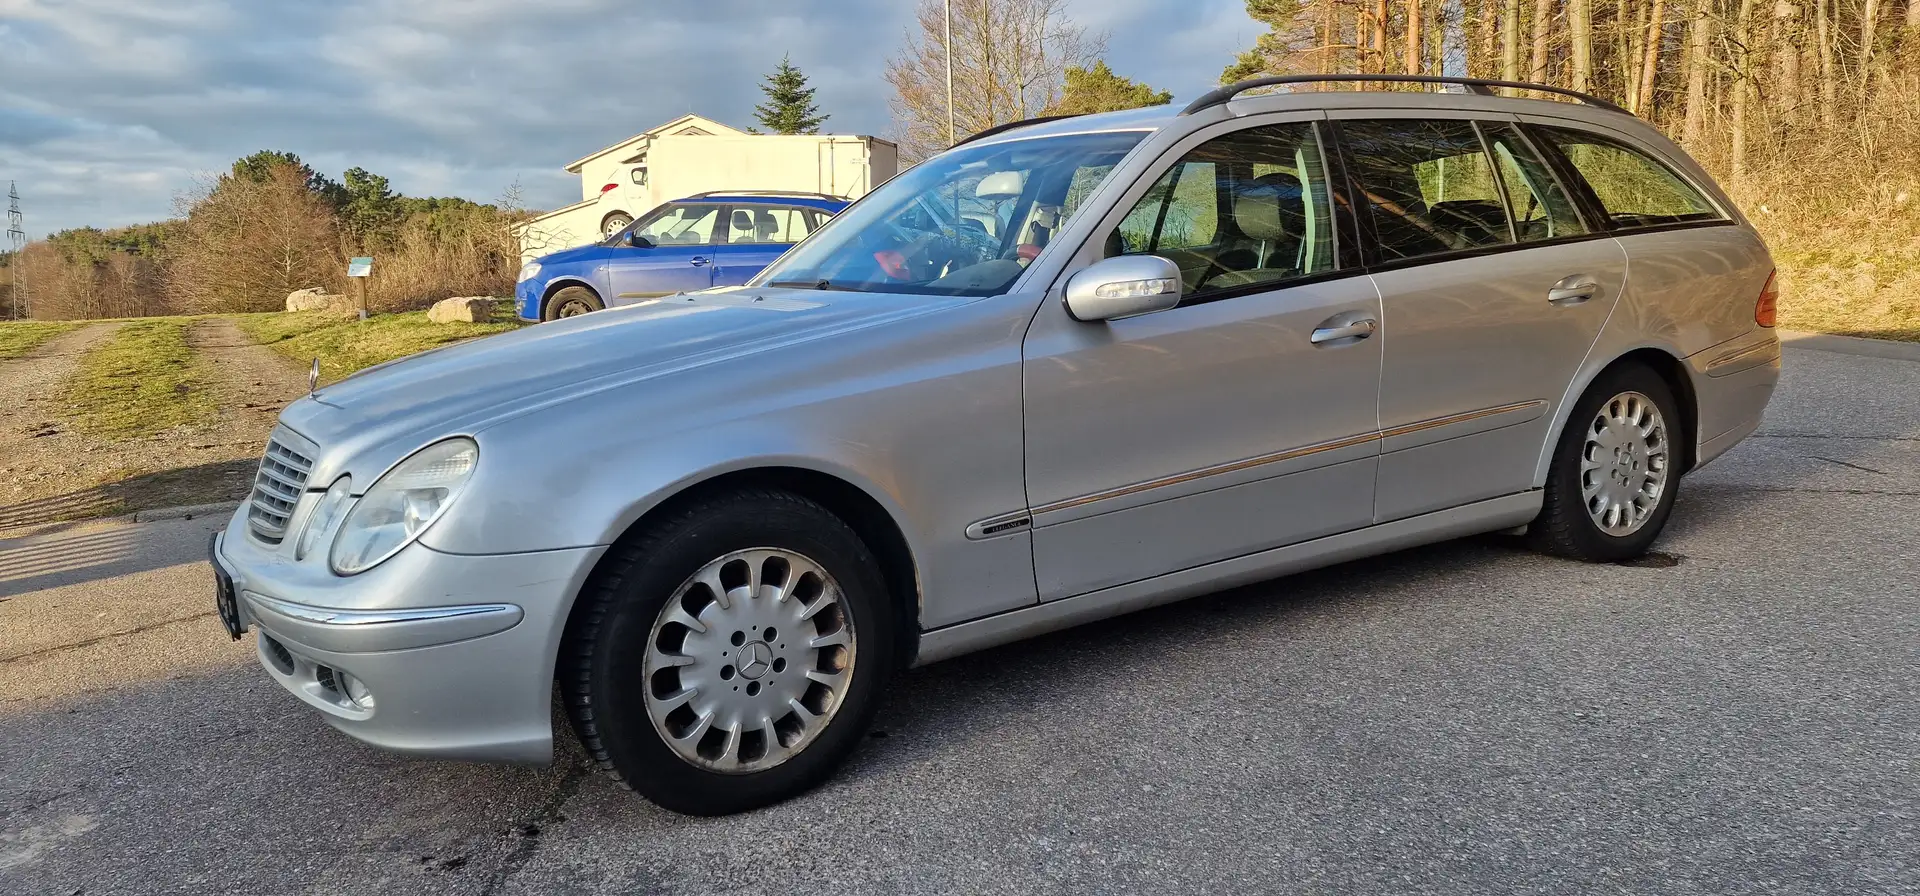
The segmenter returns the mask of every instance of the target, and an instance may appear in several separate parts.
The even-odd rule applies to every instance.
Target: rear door
[[[644,237],[652,246],[638,247],[621,244],[613,247],[607,264],[610,293],[607,304],[612,306],[711,287],[713,277],[714,237],[725,230],[719,226],[724,208],[721,204],[699,203],[672,203],[648,214],[630,228],[630,232]]]
[[[1546,153],[1556,154],[1563,171],[1624,248],[1633,271],[1628,286],[1636,310],[1659,317],[1635,322],[1638,329],[1665,335],[1686,355],[1754,330],[1753,305],[1773,269],[1762,242],[1676,167],[1660,159],[1653,147],[1635,145],[1626,135],[1604,133],[1587,124],[1543,118],[1528,127]]]
[[[815,219],[809,210],[789,206],[735,205],[728,210],[725,239],[715,246],[714,286],[742,285],[812,231]]]
[[[1380,402],[1382,442],[1375,521],[1384,522],[1528,490],[1551,423],[1551,412],[1601,331],[1627,275],[1624,251],[1582,217],[1570,193],[1512,120],[1355,112],[1341,114],[1338,131],[1357,199],[1373,235],[1371,260],[1387,330]]]

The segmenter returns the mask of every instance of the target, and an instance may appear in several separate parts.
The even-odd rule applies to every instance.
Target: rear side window
[[[1521,242],[1533,242],[1588,233],[1575,204],[1552,173],[1513,125],[1482,121],[1479,125],[1492,153],[1507,195],[1518,238]]]
[[[1368,208],[1383,262],[1508,244],[1515,241],[1495,168],[1470,120],[1389,120],[1340,122],[1340,134],[1350,172]]]
[[[1563,156],[1589,188],[1614,228],[1629,228],[1721,219],[1722,215],[1691,184],[1663,164],[1634,148],[1589,132],[1541,126],[1538,130]]]
[[[1106,255],[1156,254],[1174,261],[1181,269],[1190,301],[1206,301],[1210,293],[1287,281],[1335,268],[1335,238],[1329,186],[1316,132],[1310,123],[1261,126],[1231,133],[1199,145],[1166,170],[1107,238]]]
[[[731,216],[727,242],[751,244],[793,244],[805,237],[812,229],[810,216],[797,208],[736,207]]]

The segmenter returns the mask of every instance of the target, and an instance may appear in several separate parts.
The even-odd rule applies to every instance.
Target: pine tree
[[[807,77],[790,63],[790,58],[784,57],[779,67],[764,79],[767,83],[761,87],[769,101],[756,107],[755,115],[759,122],[774,134],[817,134],[821,126],[830,116],[820,114],[814,102],[815,89],[807,87]]]
[[[1047,110],[1047,114],[1084,114],[1122,110],[1170,103],[1172,98],[1170,92],[1156,91],[1149,86],[1115,74],[1104,61],[1097,61],[1089,68],[1070,66],[1065,71],[1065,87],[1060,101]]]

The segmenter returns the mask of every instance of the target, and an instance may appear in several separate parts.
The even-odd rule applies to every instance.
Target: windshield
[[[1121,160],[1146,134],[1138,131],[1065,135],[956,149],[914,166],[832,220],[825,228],[765,269],[754,284],[855,291],[986,297],[1004,293]]]

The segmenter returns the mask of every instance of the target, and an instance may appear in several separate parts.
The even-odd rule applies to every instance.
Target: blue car
[[[711,287],[742,284],[850,203],[824,194],[758,192],[703,193],[664,204],[602,242],[545,255],[521,268],[516,289],[516,314],[526,321],[544,321]]]

